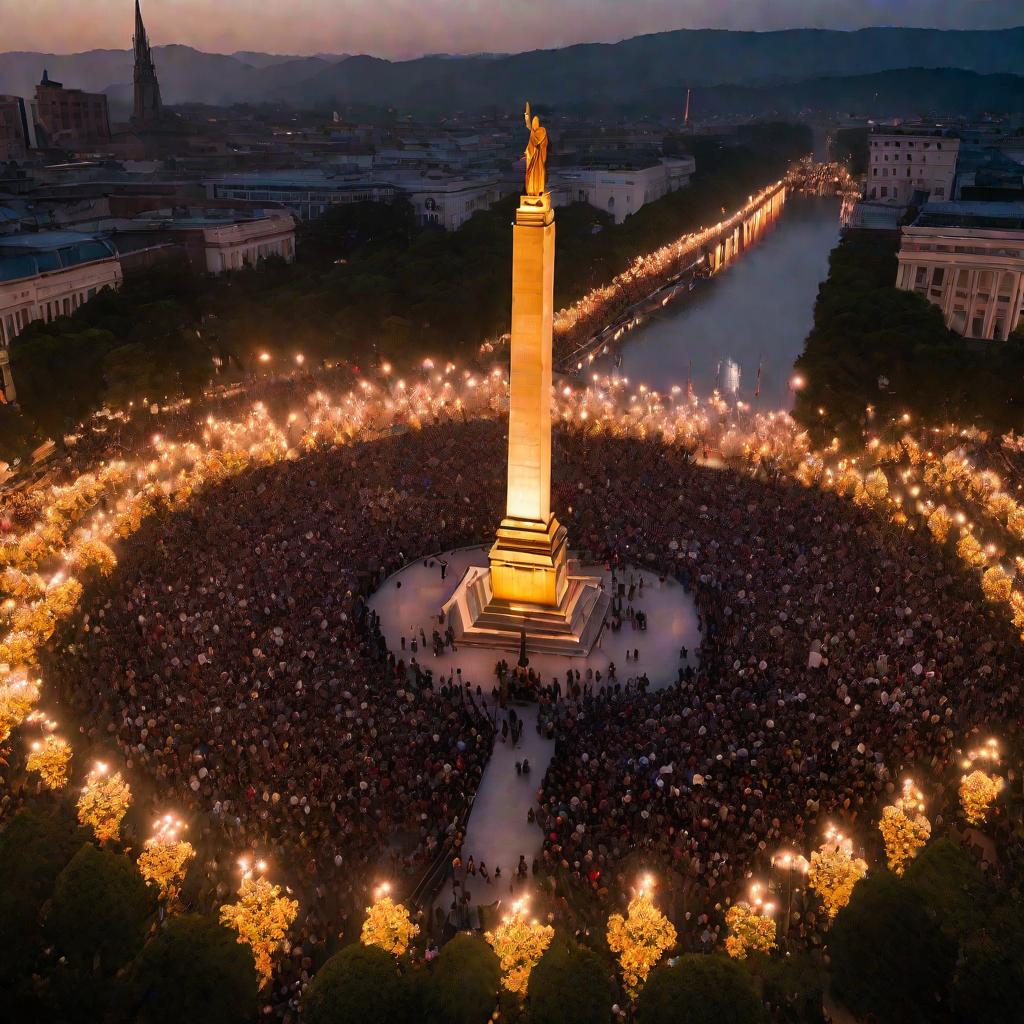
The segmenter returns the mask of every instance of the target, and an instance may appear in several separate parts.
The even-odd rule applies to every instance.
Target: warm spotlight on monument
[[[444,609],[461,643],[512,650],[519,650],[524,633],[529,651],[579,655],[588,654],[600,633],[610,601],[597,578],[575,575],[567,557],[567,534],[550,509],[553,288],[555,244],[554,211],[544,184],[548,134],[527,108],[526,188],[517,210],[513,231],[512,323],[506,516],[499,525],[487,568],[471,567]]]

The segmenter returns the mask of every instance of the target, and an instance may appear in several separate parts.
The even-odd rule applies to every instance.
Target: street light
[[[788,939],[792,910],[794,892],[800,887],[794,887],[794,873],[798,872],[805,876],[809,868],[809,862],[803,855],[786,850],[781,850],[774,855],[771,862],[773,867],[780,868],[785,872],[786,886],[785,898],[786,906],[782,932],[784,944],[788,946]]]

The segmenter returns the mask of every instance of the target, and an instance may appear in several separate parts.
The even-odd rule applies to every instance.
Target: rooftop
[[[67,269],[83,264],[117,257],[115,251],[107,240],[84,233],[64,231],[42,231],[0,236],[0,281],[9,281]]]
[[[1024,230],[1024,202],[961,202],[926,203],[913,223],[913,227],[989,228],[1000,230]]]

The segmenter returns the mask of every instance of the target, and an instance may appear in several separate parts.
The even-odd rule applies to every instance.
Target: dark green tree
[[[928,844],[910,864],[904,876],[904,882],[919,895],[940,925],[952,938],[957,939],[982,926],[990,908],[993,896],[974,858],[959,845],[945,838],[940,838]]]
[[[841,911],[834,922],[830,945],[832,968],[832,991],[851,1011],[859,1015],[874,1014],[881,1024],[924,1024],[935,1019],[947,1002],[956,956],[956,947],[930,919],[925,903],[913,889],[888,872],[879,871],[856,885],[850,903]]]
[[[13,1019],[28,1020],[38,1017],[37,992],[32,983],[32,973],[41,952],[42,936],[40,920],[41,909],[52,893],[57,877],[81,846],[85,838],[68,806],[50,800],[24,809],[15,814],[0,833],[0,987],[5,993],[5,1010],[13,1015]]]
[[[813,962],[809,956],[795,953],[785,956],[774,956],[751,958],[750,964],[751,970],[760,980],[762,998],[773,1013],[773,1020],[787,1024],[818,1024],[823,1021],[822,1003],[824,987],[824,976],[822,968]]]
[[[376,1020],[405,1024],[414,1020],[409,984],[399,972],[395,958],[379,948],[356,943],[346,947],[331,957],[317,972],[307,990],[303,1002],[303,1019],[306,1024],[363,1024]]]
[[[680,957],[674,964],[659,966],[649,977],[637,1000],[637,1024],[767,1024],[767,1014],[755,990],[750,976],[743,966],[723,955],[688,954]]]
[[[490,946],[479,936],[460,933],[442,948],[423,984],[422,993],[425,1020],[432,1024],[482,1024],[487,1020],[497,1004],[500,981],[500,968],[498,960]]]
[[[57,877],[51,902],[44,921],[44,933],[72,966],[113,972],[132,959],[142,946],[148,919],[155,910],[155,899],[132,861],[125,856],[100,849],[86,842]]]
[[[567,941],[559,936],[553,941],[531,973],[529,985],[530,1024],[604,1024],[608,1020],[612,1001],[611,972],[592,950]]]
[[[953,988],[954,1017],[959,1024],[973,1024],[978,1021],[999,1021],[1008,1024],[1022,1024],[1024,1020],[1024,959],[1021,954],[1021,924],[1019,916],[1011,929],[991,928],[966,941],[962,947]]]
[[[211,918],[198,915],[187,915],[169,919],[154,938],[149,941],[131,966],[128,977],[129,1000],[135,1024],[177,1024],[186,1020],[192,1024],[248,1024],[256,1018],[258,985],[251,948],[237,941],[237,935]]]

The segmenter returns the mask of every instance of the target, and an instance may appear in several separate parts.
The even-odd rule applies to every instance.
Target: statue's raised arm
[[[545,167],[548,143],[547,130],[540,125],[538,116],[531,116],[530,105],[526,102],[524,117],[526,125],[530,132],[530,136],[525,152],[526,165],[525,182],[525,195],[539,197],[543,195],[545,190]]]

